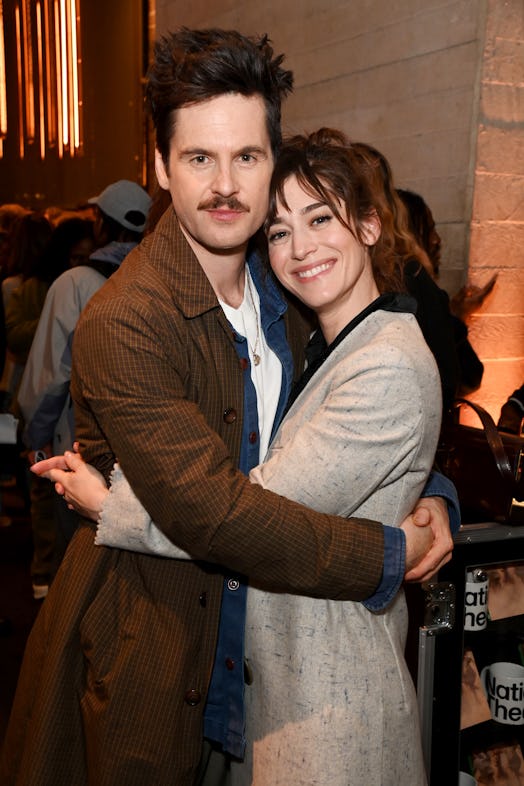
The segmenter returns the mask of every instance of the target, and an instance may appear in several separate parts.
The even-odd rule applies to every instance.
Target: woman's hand
[[[401,525],[406,534],[406,571],[405,580],[415,582],[422,582],[430,580],[444,564],[450,560],[453,548],[453,541],[450,529],[447,505],[441,497],[427,497],[420,500],[413,514],[407,517]],[[424,540],[426,536],[428,545],[424,552]],[[427,530],[425,537],[424,530]]]
[[[38,476],[46,478],[55,483],[55,489],[57,493],[63,496],[69,508],[94,521],[98,520],[104,500],[109,492],[106,486],[104,478],[95,468],[84,462],[79,453],[66,451],[63,456],[55,456],[51,458],[37,463],[31,466],[31,471]]]
[[[487,283],[482,287],[471,285],[464,286],[459,291],[450,301],[450,309],[453,314],[464,321],[481,306],[487,296],[492,291],[499,273],[495,273]]]

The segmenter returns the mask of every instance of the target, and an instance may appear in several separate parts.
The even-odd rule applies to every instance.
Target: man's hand
[[[440,568],[450,560],[453,547],[453,542],[449,525],[449,519],[446,502],[441,497],[428,497],[420,500],[414,512],[403,521],[401,528],[406,532],[406,568],[405,581],[422,582],[430,580]],[[426,528],[431,531],[431,536],[424,541],[415,533],[417,529],[423,532]],[[426,552],[423,551],[424,542],[428,543]]]
[[[406,538],[406,563],[405,568],[407,572],[405,578],[412,573],[416,566],[420,564],[429,552],[434,542],[433,533],[429,524],[429,516],[426,525],[415,523],[415,514],[413,513],[402,522],[401,527],[405,534]]]

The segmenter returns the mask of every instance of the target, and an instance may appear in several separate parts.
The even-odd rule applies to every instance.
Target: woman
[[[404,199],[406,192],[395,189],[392,170],[386,158],[375,148],[364,143],[357,143],[353,146],[374,167],[375,175],[380,180],[379,189],[387,201],[399,229],[397,251],[402,261],[403,278],[406,291],[416,300],[417,306],[416,317],[425,339],[435,358],[440,373],[444,411],[450,408],[456,394],[459,378],[459,369],[448,296],[433,280],[433,271],[429,245],[424,245],[429,233],[419,233],[419,225],[411,221],[410,206]]]
[[[264,462],[250,474],[251,480],[317,509],[347,516],[356,514],[398,525],[419,497],[432,464],[439,431],[441,406],[438,371],[414,318],[412,301],[401,294],[402,278],[395,247],[395,225],[376,189],[372,170],[337,131],[322,130],[310,136],[293,138],[285,144],[274,170],[266,229],[271,266],[282,284],[316,312],[320,329],[312,344],[309,365]],[[415,692],[402,654],[408,619],[402,591],[384,613],[374,614],[362,604],[267,593],[250,587],[245,648],[253,678],[246,690],[248,748],[245,762],[232,764],[233,784],[376,786],[425,783]],[[183,557],[146,518],[129,540],[129,522],[137,520],[136,501],[119,472],[110,493],[95,477],[95,491],[81,502],[96,517],[102,507],[97,543],[122,543],[123,531],[129,548]],[[77,457],[68,457],[69,466],[84,477],[92,471]],[[124,517],[122,531],[113,515]]]
[[[493,288],[497,277],[496,273],[484,287],[463,287],[454,296],[451,301],[446,291],[434,284],[448,316],[449,326],[446,330],[450,333],[455,359],[455,374],[454,387],[451,391],[452,399],[444,397],[444,410],[451,406],[454,396],[467,396],[479,388],[482,380],[484,368],[482,363],[468,339],[468,328],[466,323],[467,317],[478,308]],[[411,191],[398,189],[398,194],[407,211],[409,227],[421,248],[425,251],[430,264],[429,272],[436,281],[439,275],[440,265],[441,239],[436,229],[434,218],[429,207],[421,196]],[[428,314],[425,319],[429,324],[432,314]],[[437,361],[442,369],[438,356]],[[411,293],[416,297],[416,292]]]

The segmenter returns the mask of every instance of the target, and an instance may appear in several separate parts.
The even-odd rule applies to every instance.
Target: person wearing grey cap
[[[151,199],[145,190],[136,183],[128,180],[120,180],[109,185],[98,195],[89,199],[88,203],[97,206],[99,213],[99,218],[106,218],[106,231],[115,232],[119,235],[125,235],[124,230],[141,235],[145,229],[147,218],[151,204]],[[108,229],[112,223],[112,230]]]
[[[69,392],[72,362],[72,339],[79,316],[88,301],[139,242],[144,231],[152,200],[143,188],[130,180],[119,180],[105,188],[99,195],[88,200],[96,206],[95,237],[97,248],[86,263],[73,267],[58,277],[48,291],[19,390],[18,399],[25,421],[24,441],[29,448],[31,460],[52,456],[72,447],[74,430],[73,409]],[[77,525],[77,515],[68,510],[62,499],[57,496],[55,507],[58,540],[56,562],[60,559]]]

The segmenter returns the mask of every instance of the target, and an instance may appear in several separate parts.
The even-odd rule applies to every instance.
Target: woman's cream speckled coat
[[[268,593],[250,588],[248,601],[246,655],[250,660],[255,681],[246,690],[249,750],[246,762],[233,768],[233,786],[400,786],[425,784],[415,692],[403,657],[408,615],[402,591],[384,613],[373,614],[361,604]],[[438,372],[412,315],[376,311],[355,328],[330,355],[288,412],[265,463],[251,473],[251,479],[316,509],[345,516],[356,515],[398,525],[416,503],[432,465],[440,424],[440,388]]]

